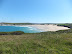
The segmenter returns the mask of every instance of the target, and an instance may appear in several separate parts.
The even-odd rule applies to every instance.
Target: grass
[[[39,33],[37,34],[30,34],[16,35],[4,35],[0,36],[0,54],[72,54],[72,33],[67,33],[69,34],[63,33],[60,34],[56,33],[58,34],[54,33],[56,34],[48,33]]]
[[[0,54],[72,54],[72,30],[71,29],[69,30],[64,31],[50,32],[46,32],[31,34],[25,34],[27,33],[20,35],[0,35]]]

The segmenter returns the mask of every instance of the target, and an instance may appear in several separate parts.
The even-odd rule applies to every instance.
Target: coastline
[[[44,32],[49,31],[54,31],[63,30],[67,30],[71,28],[61,26],[53,25],[23,25],[19,27],[27,27],[25,26],[30,27],[36,28]]]
[[[55,25],[49,24],[51,25],[2,25],[5,26],[12,26],[21,27],[25,27],[34,28],[38,29],[43,32],[52,31],[65,30],[67,30],[71,28],[60,26]]]

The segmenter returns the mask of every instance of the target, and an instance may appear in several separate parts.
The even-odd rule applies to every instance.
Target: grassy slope
[[[31,34],[17,35],[11,36],[13,35],[0,36],[0,54],[72,54],[72,33],[71,33],[65,34],[67,33],[60,33],[62,34],[58,33],[60,34],[56,33],[52,34],[53,33],[41,33],[39,34]]]

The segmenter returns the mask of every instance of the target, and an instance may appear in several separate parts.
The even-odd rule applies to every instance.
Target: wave
[[[31,29],[29,30],[33,30],[35,29]]]

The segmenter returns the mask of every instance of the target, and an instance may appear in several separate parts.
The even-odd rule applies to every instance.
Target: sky
[[[72,23],[72,0],[0,0],[0,22],[4,22],[15,23]]]

